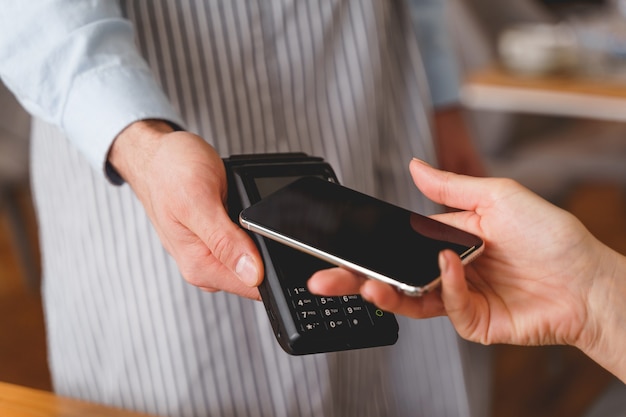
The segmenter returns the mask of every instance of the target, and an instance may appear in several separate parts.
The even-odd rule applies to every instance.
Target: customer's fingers
[[[444,250],[439,255],[439,264],[441,272],[442,285],[441,296],[448,316],[459,334],[466,339],[476,341],[477,335],[477,330],[481,322],[478,308],[472,299],[468,285],[465,276],[464,268],[458,255],[450,250]]]
[[[465,210],[474,211],[479,207],[485,204],[489,204],[489,196],[494,191],[495,183],[493,179],[471,177],[440,170],[433,167],[418,159],[413,159],[410,164],[410,171],[413,179],[417,187],[430,199],[437,203],[450,207]]]

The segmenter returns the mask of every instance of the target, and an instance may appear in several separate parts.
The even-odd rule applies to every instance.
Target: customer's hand
[[[157,121],[142,121],[133,124],[118,136],[111,149],[109,160],[122,176],[130,185],[142,203],[166,250],[174,257],[183,276],[190,283],[208,291],[226,291],[250,298],[259,299],[257,286],[263,278],[262,262],[254,244],[245,232],[230,220],[224,205],[227,191],[226,178],[222,160],[212,147],[199,136],[186,132],[174,132],[167,124]]]
[[[319,272],[309,281],[309,289],[316,294],[335,295],[359,292],[368,300],[386,310],[417,318],[447,314],[461,337],[486,344],[503,343],[526,345],[562,344],[576,345],[596,360],[615,372],[617,362],[624,362],[621,351],[624,339],[624,276],[626,272],[625,258],[606,247],[594,238],[574,216],[550,204],[512,180],[471,178],[440,171],[414,159],[410,168],[415,183],[426,196],[439,203],[466,211],[437,215],[436,219],[483,237],[486,245],[485,253],[464,269],[456,253],[445,251],[440,255],[442,287],[418,299],[405,296],[383,283],[363,278],[337,268]]]

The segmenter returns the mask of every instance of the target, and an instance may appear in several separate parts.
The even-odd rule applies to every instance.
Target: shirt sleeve
[[[460,80],[456,58],[445,20],[445,10],[446,0],[408,0],[411,17],[424,65],[427,79],[429,84],[433,106],[441,107],[458,102],[459,98]]]
[[[135,121],[146,119],[162,119],[182,127],[182,120],[153,76],[150,69],[136,48],[132,23],[123,18],[117,2],[104,0],[82,1],[60,0],[39,1],[3,0],[3,6],[0,10],[0,77],[30,113],[60,127],[94,167],[104,172],[107,155],[113,140],[122,130]]]

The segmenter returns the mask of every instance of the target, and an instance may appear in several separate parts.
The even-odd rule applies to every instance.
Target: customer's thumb
[[[464,338],[470,338],[474,331],[473,327],[475,314],[474,307],[471,302],[470,294],[467,282],[465,278],[464,268],[458,255],[450,250],[445,250],[439,253],[439,266],[441,271],[442,291],[441,295],[447,315],[457,331]]]

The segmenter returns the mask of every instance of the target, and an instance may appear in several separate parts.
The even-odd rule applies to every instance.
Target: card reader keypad
[[[349,295],[337,297],[322,297],[311,294],[305,286],[296,286],[288,289],[288,295],[297,316],[297,324],[303,333],[316,332],[332,332],[342,329],[351,328],[351,329],[371,327],[375,324],[372,315],[379,311],[371,312],[360,295]]]

